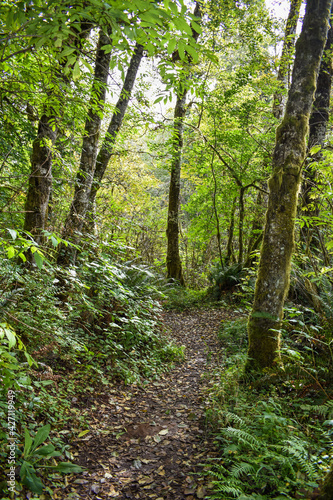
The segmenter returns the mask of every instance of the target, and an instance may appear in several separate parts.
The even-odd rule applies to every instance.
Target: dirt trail
[[[212,439],[206,433],[204,412],[205,406],[202,391],[206,380],[201,377],[216,363],[219,346],[216,335],[222,320],[228,318],[228,312],[219,310],[200,310],[184,313],[168,312],[164,313],[164,321],[170,331],[170,335],[180,344],[186,346],[186,360],[157,381],[153,381],[143,389],[133,386],[116,388],[98,396],[93,414],[90,434],[83,438],[76,446],[75,462],[87,467],[88,471],[72,480],[65,493],[59,491],[55,498],[72,499],[92,499],[119,498],[117,499],[190,500],[204,497],[207,493],[207,484],[194,474],[200,470],[207,457],[215,455]]]

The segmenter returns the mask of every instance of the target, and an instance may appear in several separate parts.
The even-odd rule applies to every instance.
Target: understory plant
[[[216,446],[220,451],[219,456],[208,463],[205,472],[211,480],[212,492],[209,498],[218,499],[260,500],[306,498],[319,487],[329,468],[332,457],[332,394],[327,371],[322,371],[319,359],[323,354],[322,344],[316,352],[315,335],[311,340],[302,336],[310,327],[308,310],[304,311],[291,307],[287,315],[284,332],[283,367],[268,370],[258,379],[244,378],[243,371],[246,358],[247,343],[246,318],[224,323],[219,336],[225,355],[222,359],[221,366],[211,378],[208,400],[207,415],[214,429]],[[325,348],[329,354],[329,347],[326,343]]]
[[[2,306],[0,322],[0,428],[0,481],[3,494],[7,494],[7,467],[8,411],[7,390],[15,390],[15,435],[19,441],[16,450],[18,470],[16,476],[22,495],[29,489],[39,494],[42,489],[52,495],[52,478],[55,472],[77,473],[78,468],[65,460],[73,458],[70,451],[71,441],[88,426],[86,420],[89,407],[83,410],[70,402],[88,394],[115,382],[142,383],[146,377],[156,377],[174,362],[183,358],[183,349],[173,344],[163,330],[161,319],[161,301],[164,297],[160,290],[161,281],[150,269],[134,260],[125,262],[111,246],[106,246],[97,252],[86,248],[75,267],[60,271],[51,261],[44,260],[42,268],[27,265],[14,257],[8,258],[8,251],[0,263],[1,302]],[[62,463],[53,463],[60,457]],[[49,443],[42,444],[48,437]]]

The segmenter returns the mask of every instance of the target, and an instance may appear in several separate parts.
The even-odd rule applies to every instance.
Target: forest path
[[[90,422],[91,433],[76,444],[75,462],[88,468],[82,476],[76,476],[66,490],[68,496],[54,498],[79,499],[101,499],[105,498],[159,500],[193,500],[207,495],[207,485],[195,473],[201,470],[206,458],[215,456],[212,438],[207,435],[205,425],[205,404],[203,396],[204,386],[209,383],[209,378],[201,376],[212,371],[218,360],[220,346],[216,335],[222,320],[230,319],[230,312],[218,309],[182,312],[164,312],[163,317],[171,336],[178,344],[186,346],[185,360],[156,381],[152,381],[142,389],[134,385],[111,389],[97,396],[94,405]]]

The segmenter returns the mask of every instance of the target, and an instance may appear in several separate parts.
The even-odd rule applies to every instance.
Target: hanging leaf
[[[74,81],[78,79],[80,77],[81,71],[80,73],[79,61],[76,61],[76,62],[73,69],[73,79]]]
[[[14,241],[16,239],[18,234],[16,230],[11,229],[7,229],[11,236]]]
[[[42,268],[44,259],[43,258],[41,254],[36,251],[34,254],[34,259],[38,268],[41,270]]]

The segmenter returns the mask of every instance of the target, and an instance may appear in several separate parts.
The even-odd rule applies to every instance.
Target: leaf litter
[[[207,459],[215,457],[217,453],[206,426],[204,389],[207,382],[203,374],[212,371],[219,358],[220,346],[216,335],[223,320],[229,319],[230,314],[227,310],[216,309],[180,312],[168,311],[164,313],[164,322],[172,338],[181,345],[185,345],[185,359],[157,381],[152,381],[143,387],[136,385],[109,387],[94,395],[88,415],[89,431],[80,432],[72,450],[77,464],[87,468],[80,480],[74,477],[68,480],[68,486],[64,489],[59,488],[54,491],[54,498],[67,500],[116,498],[120,500],[130,499],[175,500],[192,500],[204,498],[209,492],[207,481],[198,475]]]

